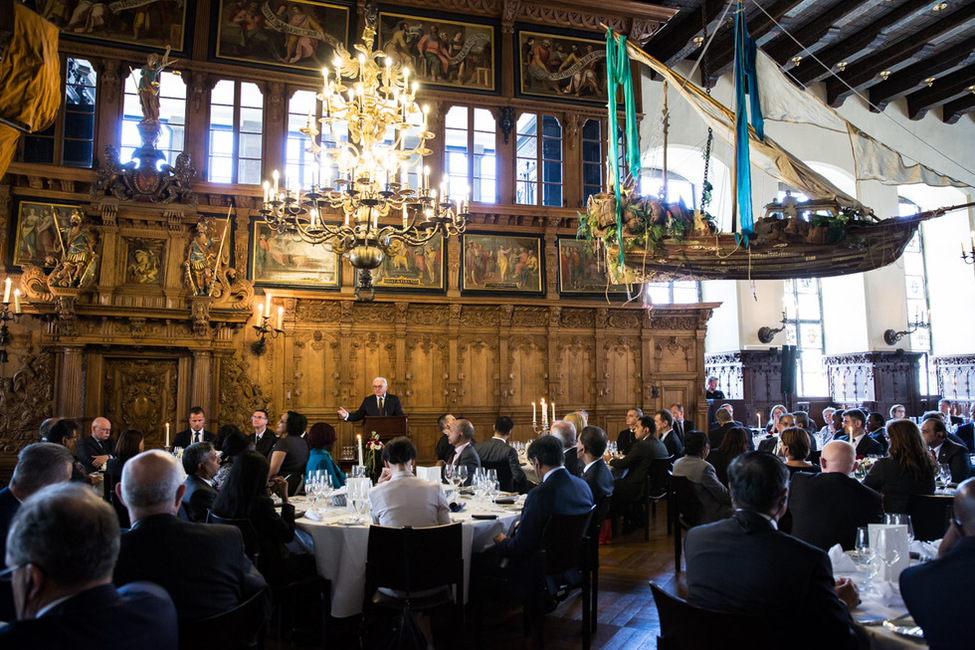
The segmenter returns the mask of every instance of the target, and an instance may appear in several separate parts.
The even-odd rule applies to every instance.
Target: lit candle
[[[21,293],[19,289],[14,290],[14,310],[15,314],[21,314],[21,305],[20,301]]]
[[[277,197],[279,190],[279,180],[280,176],[278,170],[274,170],[272,174],[273,184],[273,196]]]
[[[389,87],[390,72],[392,63],[392,59],[387,56],[385,59],[384,84],[385,86]]]
[[[430,171],[429,166],[424,166],[423,175],[423,184],[421,188],[421,191],[425,190],[429,188],[429,175]]]
[[[3,304],[9,304],[10,300],[11,284],[11,280],[8,276],[5,280],[4,287]]]
[[[407,68],[403,68],[403,87],[404,95],[408,96],[409,92],[409,88],[408,79],[411,71]],[[405,111],[405,106],[406,102],[404,101],[404,109]],[[407,99],[404,96],[404,100]]]
[[[283,313],[284,311],[283,306],[279,306],[278,310],[277,327],[278,331],[282,329],[283,321]]]
[[[165,446],[167,449],[170,445],[170,423],[167,422],[165,425]]]
[[[326,66],[322,68],[322,70],[323,80],[326,86],[327,87],[329,79],[329,70],[327,66]]]
[[[270,199],[270,186],[269,182],[265,180],[263,184],[263,201],[266,205]]]
[[[972,247],[974,251],[975,249],[975,231],[972,231],[971,233],[971,237]]]
[[[258,310],[258,320],[261,320],[263,316],[264,310],[264,305],[263,303],[259,303]]]
[[[363,450],[362,435],[357,433],[358,453],[358,463],[360,466],[364,466],[363,455]]]
[[[408,228],[408,217],[407,206],[405,202],[403,203],[402,210],[403,228]]]
[[[551,404],[552,416],[552,421],[556,421],[556,410],[554,400]]]
[[[536,402],[532,402],[533,414],[533,426],[537,424],[537,419]]]
[[[268,317],[270,317],[271,311],[271,297],[269,293],[266,293],[266,298],[264,310]]]
[[[757,412],[756,415],[758,424],[758,428],[761,429],[762,428],[761,419],[761,412]]]

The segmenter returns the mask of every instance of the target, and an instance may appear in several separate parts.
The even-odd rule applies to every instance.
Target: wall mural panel
[[[462,270],[462,291],[470,292],[541,293],[543,271],[542,241],[540,237],[516,237],[480,234],[464,234],[462,238],[463,253]]]
[[[340,283],[340,269],[339,256],[329,247],[313,245],[300,241],[289,235],[276,233],[263,221],[255,221],[253,227],[251,253],[251,277],[256,285],[285,285],[308,286],[320,288],[337,288]]]
[[[181,52],[188,44],[186,40],[186,18],[195,14],[196,3],[191,0],[45,0],[37,3],[39,13],[62,29],[62,34],[98,41],[110,41],[127,45],[136,45],[161,49],[168,47]]]
[[[608,101],[606,79],[605,42],[529,31],[518,31],[518,47],[520,66],[519,90],[522,95],[600,102]]]
[[[437,235],[431,241],[419,246],[407,245],[401,242],[394,242],[388,255],[384,259],[382,264],[374,272],[374,284],[377,289],[416,291],[420,290],[443,291],[446,287],[444,271],[445,267],[446,251],[442,235]]]

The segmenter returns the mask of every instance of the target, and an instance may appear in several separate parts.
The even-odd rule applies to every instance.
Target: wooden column
[[[84,363],[83,346],[63,346],[60,351],[60,369],[58,385],[57,416],[79,420],[83,415],[83,402],[85,391]]]
[[[193,352],[193,359],[190,396],[191,406],[201,406],[208,414],[211,410],[211,406],[213,379],[213,353],[208,350],[198,350]]]

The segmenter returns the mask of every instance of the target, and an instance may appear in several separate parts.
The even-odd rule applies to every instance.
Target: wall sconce
[[[966,251],[963,242],[961,245],[961,258],[965,263],[970,265],[975,264],[975,231],[971,231],[971,251]],[[973,92],[975,92],[975,86],[972,86]]]
[[[908,330],[896,331],[893,329],[887,329],[884,333],[883,337],[886,344],[893,346],[904,337],[915,332],[921,328],[930,328],[930,310],[927,314],[926,320],[922,318],[920,313],[916,312],[914,321],[908,324]]]
[[[786,312],[783,310],[781,322],[782,326],[774,329],[767,326],[761,327],[758,331],[758,338],[761,343],[766,344],[770,343],[777,334],[785,329],[787,321]]]
[[[258,314],[258,324],[252,326],[260,336],[258,340],[253,343],[251,347],[252,353],[256,356],[261,356],[267,351],[267,342],[266,340],[268,336],[273,339],[282,333],[283,315],[284,309],[282,305],[278,307],[276,326],[272,327],[270,322],[271,314],[271,298],[268,293],[264,304],[259,305]]]
[[[6,348],[12,342],[13,338],[9,331],[8,324],[11,321],[15,323],[19,322],[22,311],[20,297],[20,290],[18,289],[13,292],[13,309],[12,313],[10,308],[11,296],[11,278],[5,278],[2,305],[0,305],[0,364],[8,363],[8,354]]]

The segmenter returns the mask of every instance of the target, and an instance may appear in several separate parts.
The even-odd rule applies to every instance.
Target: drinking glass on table
[[[900,558],[900,553],[894,545],[896,541],[896,536],[893,530],[883,528],[876,530],[877,544],[878,549],[883,549],[883,552],[877,552],[876,554],[888,569],[896,565]],[[885,579],[888,574],[885,571]]]
[[[869,542],[869,529],[865,527],[858,527],[855,540],[854,551],[852,558],[859,574],[865,574],[865,582],[869,583],[876,573],[877,567],[873,560],[876,554]]]
[[[884,515],[884,523],[890,525],[905,525],[907,529],[908,544],[910,545],[915,539],[913,527],[910,515],[895,513],[889,513]]]

